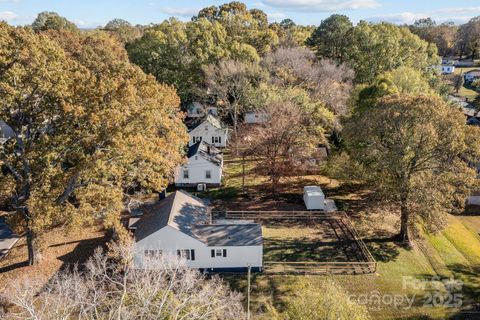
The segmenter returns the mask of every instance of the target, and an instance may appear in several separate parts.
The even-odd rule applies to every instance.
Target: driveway
[[[19,237],[15,234],[12,231],[6,223],[4,218],[0,216],[0,259],[2,259],[15,244],[19,239]]]

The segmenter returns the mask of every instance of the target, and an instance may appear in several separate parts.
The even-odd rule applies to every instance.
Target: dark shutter
[[[211,251],[211,257],[214,258],[215,256],[215,251],[213,248]]]
[[[221,135],[219,138],[219,143],[221,144],[222,143],[221,139]]]
[[[214,138],[213,136],[212,139],[212,144],[215,143]]]
[[[225,249],[223,249],[223,257],[227,257],[227,250]]]
[[[178,257],[181,257],[181,250],[177,250],[177,253]]]
[[[191,249],[191,260],[194,261],[195,259],[195,250],[193,249]]]

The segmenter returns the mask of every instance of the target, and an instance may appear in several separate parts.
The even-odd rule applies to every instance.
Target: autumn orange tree
[[[178,107],[179,99],[172,88],[157,83],[153,77],[145,75],[139,68],[129,63],[125,50],[111,36],[101,32],[78,34],[53,30],[37,34],[26,28],[14,28],[2,22],[0,26],[0,117],[11,130],[7,141],[0,147],[1,175],[2,192],[14,214],[10,215],[9,220],[16,229],[26,233],[30,265],[36,263],[41,255],[41,235],[50,228],[59,225],[78,227],[99,218],[111,229],[119,226],[118,216],[123,207],[125,189],[137,188],[160,190],[165,188],[175,166],[182,161],[182,146],[188,140]]]

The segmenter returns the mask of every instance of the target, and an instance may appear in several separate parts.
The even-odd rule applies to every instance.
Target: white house
[[[219,116],[218,115],[218,108],[213,106],[205,105],[202,104],[198,102],[192,102],[187,108],[187,117],[190,118],[202,118],[207,115]]]
[[[155,258],[159,258],[163,255],[177,255],[184,258],[187,266],[205,271],[222,272],[239,272],[246,271],[250,266],[252,271],[261,271],[263,264],[263,242],[261,226],[255,223],[237,223],[226,221],[215,223],[210,222],[209,208],[199,199],[183,191],[177,191],[167,197],[143,209],[144,214],[134,227],[135,247],[134,263],[139,269],[145,266],[146,259],[148,259],[148,267],[152,267]]]
[[[220,120],[216,117],[212,115],[207,115],[207,117],[200,123],[189,131],[189,147],[196,143],[200,141],[204,141],[216,147],[223,148],[227,146],[228,140],[228,128],[222,124]]]
[[[244,114],[244,123],[247,124],[260,124],[265,122],[266,121],[265,116],[264,114],[257,112],[249,112]]]
[[[468,205],[471,205],[480,206],[480,192],[476,191],[478,192],[474,192],[469,196],[468,201]]]
[[[441,65],[440,68],[442,74],[451,74],[455,72],[455,66],[451,65]]]
[[[480,79],[480,70],[471,70],[471,71],[464,73],[464,77],[465,83],[469,84],[478,79]]]
[[[196,186],[199,184],[205,184],[208,186],[220,186],[223,172],[223,154],[216,148],[202,141],[200,141],[189,147],[187,154],[188,162],[185,164],[176,168],[175,172],[174,181],[176,186],[184,186],[189,187]]]

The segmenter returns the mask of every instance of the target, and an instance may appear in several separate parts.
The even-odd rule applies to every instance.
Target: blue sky
[[[360,20],[375,21],[387,21],[397,23],[411,23],[418,18],[430,16],[439,22],[452,21],[459,23],[464,23],[472,17],[480,15],[480,0],[365,0],[250,0],[242,2],[247,4],[249,8],[257,8],[267,12],[270,21],[279,21],[288,17],[300,24],[319,24],[321,20],[333,13],[340,13],[348,15],[355,23]],[[158,0],[0,0],[0,20],[5,20],[11,24],[20,25],[31,23],[39,12],[46,11],[55,11],[71,20],[81,27],[89,28],[103,25],[113,18],[122,18],[136,24],[158,23],[171,16],[175,16],[183,20],[187,20],[201,8],[212,5],[220,5],[229,1],[187,0],[166,1]]]

